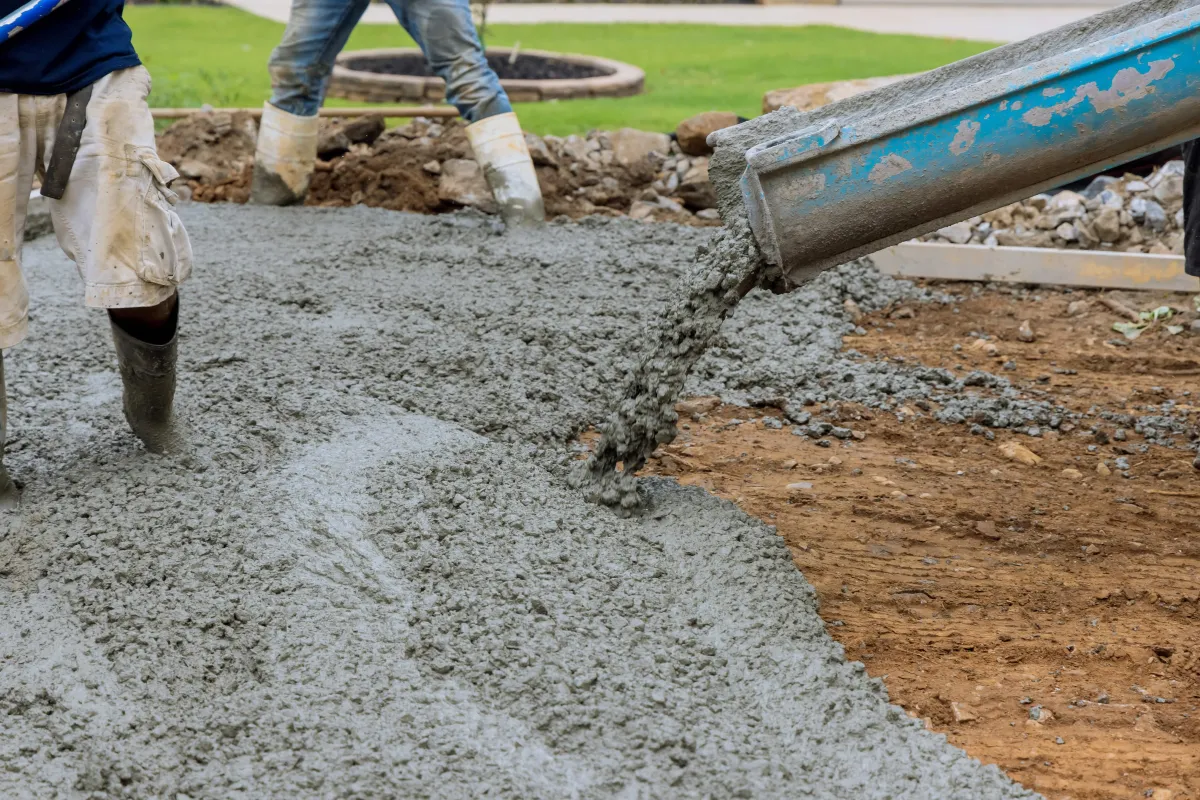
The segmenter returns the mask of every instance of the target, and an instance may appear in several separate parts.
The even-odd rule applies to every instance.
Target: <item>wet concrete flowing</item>
[[[682,283],[679,295],[647,328],[644,338],[647,346],[630,373],[624,378],[624,390],[618,405],[601,428],[601,437],[593,453],[572,478],[572,485],[584,489],[589,499],[630,512],[642,506],[635,475],[658,445],[672,441],[676,434],[676,404],[694,364],[705,354],[729,312],[754,285],[763,265],[748,227],[740,220],[714,234],[711,240],[697,249],[694,265]]]
[[[4,517],[0,551],[0,767],[0,795],[7,797],[619,797],[1012,798],[1033,796],[909,719],[825,633],[810,589],[774,531],[702,492],[651,480],[647,514],[630,520],[586,501],[566,485],[575,433],[604,416],[622,390],[609,376],[634,364],[644,323],[661,315],[705,231],[630,223],[558,224],[533,237],[499,237],[489,220],[470,216],[431,219],[380,211],[190,207],[185,212],[199,258],[181,324],[179,411],[188,448],[165,457],[146,454],[126,430],[104,315],[83,310],[71,266],[45,238],[25,250],[34,312],[31,339],[7,355],[12,444],[6,461],[26,492],[20,513]],[[743,304],[735,313],[801,314],[785,305]],[[875,277],[884,295],[904,285]]]

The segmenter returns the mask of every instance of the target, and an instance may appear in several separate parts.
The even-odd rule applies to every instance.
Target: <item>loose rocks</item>
[[[318,140],[317,154],[319,158],[330,160],[348,152],[353,144],[373,144],[385,130],[384,118],[377,116],[366,116],[346,121],[336,121],[332,124],[325,125]]]
[[[1023,445],[1015,441],[1009,441],[1001,444],[998,449],[1004,457],[1012,461],[1029,466],[1034,466],[1040,463],[1042,459]]]
[[[683,121],[676,128],[676,138],[683,153],[690,156],[702,156],[711,154],[713,150],[707,143],[707,138],[712,132],[738,124],[738,116],[730,112],[718,112],[714,111],[700,114]]]
[[[670,151],[671,144],[669,135],[644,131],[629,128],[623,128],[608,134],[614,160],[621,166],[628,168],[635,167],[648,162],[653,153],[665,157]]]
[[[1109,176],[1098,176],[1082,194],[1063,190],[1054,195],[1040,195],[941,229],[925,237],[926,241],[1083,249],[1110,249],[1126,252],[1159,253],[1182,253],[1182,161],[1170,161],[1144,179],[1130,173],[1119,179]]]
[[[441,201],[461,206],[474,207],[484,211],[495,211],[495,203],[490,189],[479,165],[472,159],[451,159],[444,162],[436,172],[440,176],[438,184],[438,196]]]
[[[525,135],[543,193],[548,217],[600,214],[709,226],[719,220],[710,212],[716,201],[707,177],[707,157],[687,158],[669,135],[630,129],[565,137]],[[306,202],[310,205],[331,206],[363,205],[424,213],[447,212],[469,206],[493,213],[495,204],[479,195],[484,182],[470,178],[465,167],[451,162],[474,161],[461,120],[438,122],[420,118],[398,128],[380,131],[376,117],[349,121],[323,120],[318,161]],[[174,125],[158,138],[160,155],[181,170],[194,200],[245,202],[248,198],[257,123],[246,115],[197,114]],[[444,179],[445,173],[456,173],[461,179]]]

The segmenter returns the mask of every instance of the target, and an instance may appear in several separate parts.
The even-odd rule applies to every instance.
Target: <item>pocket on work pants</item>
[[[140,67],[111,73],[95,83],[78,154],[62,200],[51,204],[60,244],[79,268],[86,285],[85,303],[90,307],[116,308],[154,305],[166,299],[191,273],[192,253],[186,232],[173,204],[177,198],[168,185],[177,172],[157,156],[151,115],[146,100],[150,82],[148,74]]]
[[[140,248],[135,271],[144,282],[165,286],[178,286],[190,277],[192,266],[192,251],[189,237],[175,208],[178,197],[169,187],[169,183],[180,176],[174,167],[158,158],[155,152],[146,148],[138,148],[135,153],[136,160],[146,173],[142,181],[144,188],[139,187],[141,195]]]

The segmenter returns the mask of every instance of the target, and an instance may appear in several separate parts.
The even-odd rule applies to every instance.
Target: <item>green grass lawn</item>
[[[638,97],[522,104],[517,107],[525,128],[540,133],[566,134],[625,126],[666,132],[687,116],[707,110],[730,110],[747,117],[759,114],[764,91],[815,82],[921,71],[980,52],[989,45],[956,40],[865,33],[826,26],[796,28],[621,24],[603,25],[546,24],[542,25],[491,25],[487,32],[487,44],[600,55],[635,64],[646,72],[646,92]],[[282,34],[283,26],[228,7],[135,5],[125,9],[139,53],[154,77],[153,106],[258,106],[270,95],[266,60]],[[413,44],[399,26],[361,25],[352,35],[348,50]],[[329,105],[348,104],[331,98]]]

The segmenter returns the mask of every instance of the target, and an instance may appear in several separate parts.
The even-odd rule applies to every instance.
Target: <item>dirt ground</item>
[[[998,430],[993,439],[932,420],[933,409],[908,408],[899,416],[852,406],[820,409],[866,437],[820,443],[761,421],[780,412],[716,406],[709,412],[681,418],[681,435],[646,470],[706,488],[779,528],[799,567],[818,590],[822,616],[849,655],[885,681],[894,701],[976,757],[1051,798],[1200,798],[1200,474],[1191,467],[1191,451],[1144,445],[1134,432],[1047,431],[1039,438]],[[1200,334],[1153,329],[1130,343],[1110,327],[1121,318],[1091,293],[1040,290],[1035,294],[985,292],[957,305],[898,308],[861,320],[866,336],[847,337],[846,344],[867,356],[1002,374],[1034,395],[1080,411],[1140,413],[1146,403],[1176,400],[1175,413],[1195,415],[1192,392],[1200,372]],[[1190,296],[1125,296],[1115,298],[1140,310],[1163,302],[1189,308]],[[1042,459],[1035,465],[1020,463],[1001,452],[1006,442],[1019,442]],[[1018,325],[1029,319],[1037,341],[1018,341]],[[969,296],[973,287],[951,284],[944,290]],[[982,331],[992,333],[991,346],[977,344]],[[1112,468],[1123,456],[1130,469]]]
[[[444,183],[442,166],[449,160],[473,159],[462,120],[416,121],[338,150],[320,150],[305,204],[326,207],[368,206],[418,213],[446,213],[467,206],[461,191]],[[194,114],[157,134],[159,155],[178,169],[189,196],[199,202],[248,202],[258,123],[246,113]],[[575,218],[591,215],[622,216],[640,199],[659,197],[651,188],[661,172],[649,160],[624,166],[613,162],[585,167],[588,141],[575,137],[565,148],[555,139],[553,147],[535,136],[534,158],[548,218],[564,215]],[[719,225],[716,219],[698,217],[680,203],[646,204],[642,216],[661,221],[701,226]],[[696,211],[716,205],[710,190],[688,194],[686,185],[675,187]],[[333,131],[345,127],[349,121],[326,117],[322,122],[321,148]],[[668,163],[674,168],[679,156]]]

